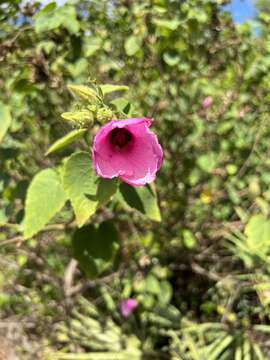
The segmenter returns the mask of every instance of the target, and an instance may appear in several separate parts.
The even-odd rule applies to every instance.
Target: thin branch
[[[70,222],[72,223],[64,224],[54,224],[46,226],[44,229],[40,230],[40,232],[55,231],[60,231],[75,227],[75,222]],[[29,239],[25,239],[22,235],[17,235],[17,236],[1,241],[0,242],[0,246],[8,245],[13,243],[17,243],[17,246],[20,246],[22,242],[23,242]],[[7,227],[11,228],[11,225],[14,225],[9,223]],[[0,228],[5,227],[6,227],[7,224],[4,225],[0,227]]]

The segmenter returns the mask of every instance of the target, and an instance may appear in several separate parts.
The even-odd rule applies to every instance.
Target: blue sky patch
[[[232,0],[231,4],[224,6],[224,9],[231,12],[234,20],[237,23],[242,23],[248,20],[250,20],[255,16],[256,12],[256,8],[255,8],[253,0]]]

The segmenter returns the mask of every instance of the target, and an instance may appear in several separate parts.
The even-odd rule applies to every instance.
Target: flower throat
[[[114,128],[110,133],[110,143],[120,148],[122,148],[126,146],[132,139],[132,134],[127,129],[123,128]]]

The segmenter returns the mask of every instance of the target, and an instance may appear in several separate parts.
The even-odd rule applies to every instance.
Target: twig
[[[66,297],[70,297],[74,291],[74,287],[72,286],[73,284],[74,276],[78,263],[75,259],[71,259],[66,269],[64,277],[64,292]]]
[[[46,226],[44,229],[40,230],[40,232],[55,231],[60,231],[65,230],[69,228],[73,228],[75,226],[75,222],[70,222],[72,223],[64,224],[54,224]],[[1,241],[0,242],[0,246],[9,244],[14,243],[19,243],[16,245],[20,246],[20,244],[24,241],[28,240],[29,239],[25,239],[22,235],[19,235],[12,238]],[[11,228],[11,225],[14,225],[9,223],[7,227]],[[4,225],[0,227],[0,228],[5,227],[6,227],[7,224]]]
[[[199,274],[200,275],[204,276],[216,282],[219,281],[223,280],[223,277],[222,277],[218,274],[212,271],[210,272],[207,270],[203,268],[198,264],[194,262],[192,262],[191,267],[194,272]]]
[[[17,245],[18,247],[21,243],[22,242],[26,239],[23,238],[23,236],[16,236],[14,237],[0,242],[0,246],[5,245],[11,244],[13,243],[17,243]]]

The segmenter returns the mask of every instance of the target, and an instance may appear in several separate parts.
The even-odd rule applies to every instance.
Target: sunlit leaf
[[[76,85],[70,84],[67,86],[70,91],[75,95],[87,100],[95,100],[97,99],[97,95],[95,91],[91,88],[87,86],[83,85]]]
[[[245,228],[245,233],[247,237],[247,243],[250,248],[251,249],[261,251],[263,251],[270,247],[270,220],[265,217],[264,215],[259,214],[251,217],[247,224]]]
[[[47,155],[60,150],[72,143],[79,138],[80,138],[86,133],[87,129],[77,129],[79,130],[74,130],[69,133],[60,139],[55,142],[56,143],[52,144],[46,153],[46,155]]]
[[[108,94],[112,92],[121,91],[125,91],[129,90],[129,87],[125,85],[121,85],[107,84],[103,84],[105,85],[100,85],[101,90],[104,95]]]
[[[12,118],[11,117],[10,110],[9,106],[6,105],[1,102],[0,103],[0,142],[2,141],[11,123]]]
[[[96,212],[97,207],[105,203],[110,199],[117,189],[117,182],[113,179],[104,179],[97,177],[97,176],[90,159],[90,153],[84,152],[79,152],[70,156],[66,162],[64,168],[63,179],[64,187],[68,197],[70,200],[75,213],[77,223],[79,227],[83,226],[88,219]]]
[[[140,49],[141,45],[141,40],[137,37],[133,35],[129,37],[128,37],[125,42],[125,49],[126,53],[128,56],[132,56],[136,54]]]
[[[46,169],[38,173],[33,179],[28,189],[26,198],[25,211],[25,215],[23,224],[24,230],[24,236],[26,239],[31,237],[39,232],[65,204],[67,198],[61,183],[60,177],[54,169]]]

